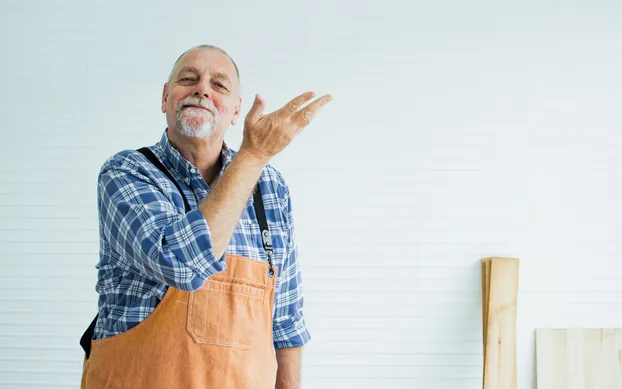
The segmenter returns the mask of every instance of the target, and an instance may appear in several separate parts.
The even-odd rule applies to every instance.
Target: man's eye
[[[216,86],[223,89],[227,90],[227,88],[221,83],[215,83]]]
[[[194,78],[190,77],[184,77],[180,78],[181,83],[182,82],[185,82],[194,81]]]

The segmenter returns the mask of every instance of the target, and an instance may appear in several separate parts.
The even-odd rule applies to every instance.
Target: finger
[[[297,128],[301,129],[310,123],[314,117],[318,114],[325,105],[332,100],[332,96],[328,94],[317,99],[308,105],[303,109],[297,112],[292,116],[291,121],[295,124]]]
[[[256,94],[253,104],[246,117],[246,119],[251,121],[251,123],[253,123],[259,120],[262,114],[265,104],[263,98],[258,94]]]
[[[289,117],[297,112],[303,104],[312,99],[315,95],[315,92],[309,91],[298,96],[293,99],[284,106],[278,110],[277,109],[276,113],[285,117]]]

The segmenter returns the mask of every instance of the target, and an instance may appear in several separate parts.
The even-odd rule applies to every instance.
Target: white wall
[[[144,2],[23,1],[3,1],[0,11],[1,68],[0,241],[0,388],[79,387],[82,354],[77,341],[96,310],[95,282],[98,247],[95,180],[102,162],[115,151],[156,143],[166,123],[159,110],[162,85],[175,59],[184,49],[203,42],[221,46],[235,58],[241,69],[246,111],[255,92],[265,95],[271,111],[302,91],[333,94],[335,98],[310,127],[272,163],[283,172],[292,189],[306,285],[306,315],[314,338],[304,352],[303,388],[379,388],[473,389],[481,387],[482,344],[479,258],[486,256],[511,256],[521,258],[518,318],[518,359],[519,389],[534,388],[534,328],[546,326],[622,326],[621,205],[622,2],[611,0],[438,1],[320,2]],[[229,144],[238,147],[242,128],[236,125],[228,135]]]

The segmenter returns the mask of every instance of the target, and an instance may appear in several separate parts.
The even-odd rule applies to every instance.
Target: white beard
[[[206,113],[198,109],[181,109],[184,105],[189,103],[196,104],[196,101],[187,101],[193,99],[186,99],[181,101],[176,112],[176,128],[179,133],[186,136],[200,138],[204,138],[212,134],[219,118],[218,112],[212,105],[210,108],[211,114],[206,114],[212,117],[208,118],[205,117]]]

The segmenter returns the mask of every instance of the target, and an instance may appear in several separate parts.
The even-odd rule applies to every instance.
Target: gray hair
[[[212,45],[204,44],[202,45],[195,46],[185,51],[178,57],[173,66],[169,75],[168,79],[168,83],[170,83],[176,69],[177,65],[183,56],[189,52],[196,49],[203,48],[207,48],[216,50],[222,53],[228,57],[235,67],[236,73],[238,80],[238,84],[240,79],[240,75],[239,70],[235,62],[228,53],[227,53],[222,49]]]

